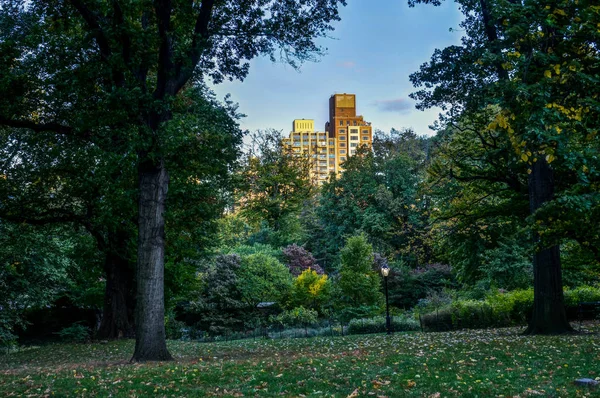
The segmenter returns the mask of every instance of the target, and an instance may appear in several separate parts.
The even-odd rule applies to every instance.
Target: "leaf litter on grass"
[[[169,348],[177,360],[168,363],[128,364],[129,356],[133,349],[133,341],[117,341],[106,344],[48,345],[35,350],[11,353],[0,357],[0,395],[44,396],[53,394],[61,396],[138,396],[153,395],[182,397],[187,396],[370,396],[381,397],[414,396],[427,397],[478,396],[503,397],[544,395],[557,397],[586,396],[596,393],[573,385],[575,378],[596,377],[595,363],[600,359],[600,344],[596,334],[578,334],[563,336],[521,336],[516,328],[505,329],[473,330],[439,333],[408,333],[391,335],[367,335],[325,338],[243,341],[208,343],[169,341]]]

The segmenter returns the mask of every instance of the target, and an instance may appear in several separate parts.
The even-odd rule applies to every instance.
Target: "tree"
[[[238,272],[238,289],[240,290],[243,301],[251,311],[256,310],[259,303],[264,302],[276,302],[282,300],[289,292],[292,281],[291,276],[287,268],[275,258],[265,253],[256,253],[242,257],[241,265]]]
[[[7,160],[0,165],[0,195],[5,198],[0,209],[0,218],[15,223],[24,223],[36,226],[64,224],[85,231],[95,240],[97,249],[103,256],[102,268],[106,279],[102,320],[97,335],[100,338],[134,337],[133,315],[135,302],[134,269],[135,256],[132,247],[134,232],[135,205],[133,201],[135,180],[134,164],[126,152],[119,156],[113,153],[107,153],[95,145],[80,146],[72,140],[52,134],[35,132],[31,130],[21,131],[11,128],[0,128],[0,158]],[[96,262],[89,262],[90,266],[97,266]]]
[[[341,307],[351,308],[355,308],[363,306],[372,307],[379,306],[382,302],[382,295],[380,291],[380,276],[372,270],[373,258],[373,253],[372,246],[368,243],[365,234],[353,236],[348,238],[344,247],[340,253],[340,261],[341,265],[337,285],[341,294],[340,301]]]
[[[529,212],[526,171],[523,165],[512,162],[512,146],[507,136],[500,133],[484,130],[490,121],[490,112],[483,112],[475,117],[462,119],[457,122],[449,121],[448,127],[438,132],[427,174],[426,189],[431,202],[431,219],[435,254],[439,260],[452,264],[459,280],[471,285],[484,278],[483,268],[489,252],[497,250],[500,242],[514,241],[524,249],[529,248],[522,231],[526,226],[525,220]]]
[[[100,304],[96,291],[101,290],[100,273],[96,267],[89,267],[89,263],[97,263],[101,262],[94,249],[94,242],[89,235],[76,230],[70,225],[50,225],[34,226],[0,221],[0,287],[3,293],[0,297],[0,346],[11,345],[16,339],[16,329],[25,330],[27,326],[24,316],[29,311],[51,308],[58,299],[65,298],[79,306],[92,308]]]
[[[135,155],[138,179],[138,218],[136,348],[132,359],[138,361],[171,359],[165,344],[164,320],[164,297],[165,203],[169,186],[169,163],[175,154],[168,152],[167,140],[182,130],[173,120],[173,107],[183,88],[210,76],[217,82],[227,78],[244,78],[248,72],[248,60],[262,54],[273,56],[278,47],[291,63],[307,59],[320,50],[313,40],[332,30],[331,22],[338,19],[338,4],[346,5],[344,0],[274,1],[243,1],[227,2],[204,0],[200,2],[144,1],[129,3],[72,0],[68,2],[2,2],[1,13],[2,38],[0,44],[2,51],[0,85],[5,93],[0,104],[0,125],[51,133],[84,142],[93,142],[108,148],[121,144]]]
[[[317,264],[315,259],[311,253],[307,251],[304,247],[293,244],[284,248],[282,252],[286,260],[285,262],[290,271],[293,276],[297,277],[304,272],[310,269],[321,275],[324,273],[323,269]]]
[[[459,117],[475,116],[495,106],[495,118],[484,130],[507,135],[513,150],[512,161],[527,164],[530,225],[550,225],[555,224],[545,210],[558,202],[557,174],[575,176],[573,185],[587,191],[594,190],[592,181],[598,178],[597,159],[592,155],[598,146],[594,138],[600,109],[594,99],[598,94],[598,22],[600,17],[593,1],[498,1],[480,0],[476,2],[457,1],[466,17],[461,25],[466,31],[462,44],[435,51],[432,60],[410,77],[414,85],[425,87],[412,96],[420,102],[418,107],[440,106],[447,111],[444,120],[455,120]],[[527,333],[540,334],[568,332],[572,330],[567,321],[564,306],[559,245],[541,236],[538,228],[533,228],[536,249],[533,256],[534,284],[534,310]],[[438,0],[424,0],[408,2],[441,4]]]
[[[252,222],[259,224],[263,221],[267,223],[268,227],[276,231],[282,230],[291,217],[295,217],[300,210],[303,202],[313,194],[313,187],[309,177],[310,163],[309,158],[299,157],[283,145],[281,134],[276,131],[270,130],[265,132],[256,132],[252,138],[252,144],[246,156],[243,174],[243,196],[240,200],[241,213]]]
[[[378,136],[373,145],[373,152],[368,148],[360,148],[356,155],[349,158],[344,164],[344,173],[338,178],[329,180],[323,187],[316,212],[323,228],[309,235],[309,247],[325,246],[325,253],[319,253],[319,258],[324,257],[330,265],[334,263],[346,236],[356,234],[360,232],[365,233],[378,251],[394,256],[405,256],[415,263],[421,261],[428,262],[429,251],[423,234],[427,218],[427,204],[418,197],[419,184],[424,172],[423,151],[417,151],[421,157],[420,163],[409,155],[401,145],[404,135],[389,137]]]
[[[331,297],[331,283],[327,275],[317,273],[314,269],[308,268],[295,278],[291,289],[290,298],[290,306],[295,307],[304,306],[320,313],[324,313],[324,306],[327,305]]]
[[[218,332],[225,330],[238,329],[243,328],[243,322],[248,311],[247,305],[243,300],[238,274],[241,266],[241,257],[236,254],[217,255],[210,263],[210,267],[200,274],[203,285],[202,295],[192,302],[193,312],[200,314],[200,324],[205,325],[203,329]]]
[[[81,147],[69,140],[62,139],[53,134],[1,129],[0,133],[1,145],[0,153],[6,155],[7,162],[2,164],[2,172],[6,177],[0,181],[0,190],[7,199],[0,210],[0,218],[34,225],[64,223],[73,224],[86,230],[96,241],[98,249],[104,256],[105,291],[102,321],[96,336],[100,338],[134,337],[135,270],[135,162],[129,152],[118,153],[118,147],[108,151],[94,144]],[[231,171],[235,169],[241,142],[241,134],[236,121],[237,115],[234,106],[228,102],[221,104],[208,92],[195,87],[184,90],[184,95],[173,107],[173,118],[186,132],[170,139],[164,144],[180,156],[171,163],[172,191],[168,204],[166,238],[170,248],[167,258],[167,304],[182,300],[181,294],[193,292],[195,268],[194,262],[214,241],[214,219],[222,213],[228,192],[232,190]],[[198,161],[210,155],[212,159],[210,164]]]

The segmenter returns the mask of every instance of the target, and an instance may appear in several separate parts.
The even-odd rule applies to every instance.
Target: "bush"
[[[83,343],[88,341],[90,337],[90,329],[86,326],[79,323],[75,323],[70,326],[65,328],[64,328],[55,334],[59,335],[62,340],[66,342],[79,343]]]
[[[523,290],[516,290],[509,292],[498,290],[490,292],[483,300],[463,299],[456,300],[440,308],[437,312],[433,311],[421,316],[421,319],[424,329],[437,331],[464,328],[477,328],[510,326],[527,324],[532,314],[534,295],[533,288]],[[577,315],[577,307],[580,302],[589,302],[600,301],[600,288],[591,286],[582,286],[575,289],[564,289],[565,303],[568,316],[573,320]]]
[[[359,319],[354,319],[349,322],[347,330],[348,334],[386,333],[386,318],[383,316]],[[391,324],[393,332],[413,331],[420,330],[420,326],[418,322],[413,319],[399,316],[396,316],[391,319]]]
[[[596,302],[600,301],[600,288],[591,286],[581,286],[574,289],[567,289],[564,291],[565,299],[565,305],[573,307],[577,307],[580,302]]]
[[[414,270],[397,263],[392,265],[392,269],[389,281],[390,304],[400,308],[411,308],[418,304],[420,300],[425,299],[434,292],[440,292],[447,288],[452,288],[456,287],[456,282],[453,276],[451,267],[443,264],[430,264],[415,269]]]
[[[501,327],[526,324],[531,314],[533,302],[533,289],[506,292],[496,290],[488,293],[487,297],[483,300],[465,299],[457,299],[437,310],[421,316],[421,320],[424,330],[439,331],[466,328],[476,328]]]
[[[12,333],[11,332],[8,328],[4,328],[0,325],[0,348],[5,348],[3,349],[9,350],[17,345],[17,336]]]

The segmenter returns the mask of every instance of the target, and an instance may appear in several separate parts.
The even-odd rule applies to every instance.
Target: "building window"
[[[355,135],[351,135],[353,136],[350,136],[350,140],[353,141],[358,141],[359,139],[359,137]]]
[[[357,122],[356,119],[353,123],[354,126],[357,126]]]
[[[358,143],[352,143],[351,142],[350,147],[357,147],[358,145]]]
[[[348,119],[347,123],[348,127],[350,125],[350,121]]]
[[[365,134],[369,134],[369,131],[367,130],[363,130],[362,133]]]
[[[342,161],[342,162],[346,160],[346,158],[347,157],[344,156],[340,157],[340,161]]]
[[[364,136],[362,137],[363,141],[368,141],[369,140],[369,136]]]
[[[341,142],[340,144],[339,142],[339,146],[340,148],[344,148],[346,147],[346,143],[345,142]]]
[[[344,141],[346,140],[346,136],[345,135],[341,135],[340,137],[339,135],[339,139],[340,141]]]
[[[339,153],[342,154],[346,154],[346,150],[340,150]]]
[[[335,161],[329,161],[329,166],[334,167],[335,165]]]
[[[340,120],[339,123],[340,126],[343,126],[343,120]]]
[[[345,129],[339,129],[339,134],[345,134],[346,130],[345,132]]]

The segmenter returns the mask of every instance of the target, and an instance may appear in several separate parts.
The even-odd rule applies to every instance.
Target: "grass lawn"
[[[353,397],[361,396],[388,397],[414,396],[419,397],[491,397],[534,396],[559,397],[600,396],[599,390],[574,386],[573,381],[580,377],[595,378],[600,375],[600,338],[596,333],[551,337],[522,337],[518,330],[513,328],[439,333],[405,333],[392,335],[364,335],[348,337],[243,341],[208,343],[169,341],[169,347],[176,360],[168,363],[128,364],[133,350],[133,341],[85,344],[53,344],[0,355],[0,396],[113,396],[133,397],[156,396],[181,397],[192,396],[271,396],[316,397],[320,396]]]

